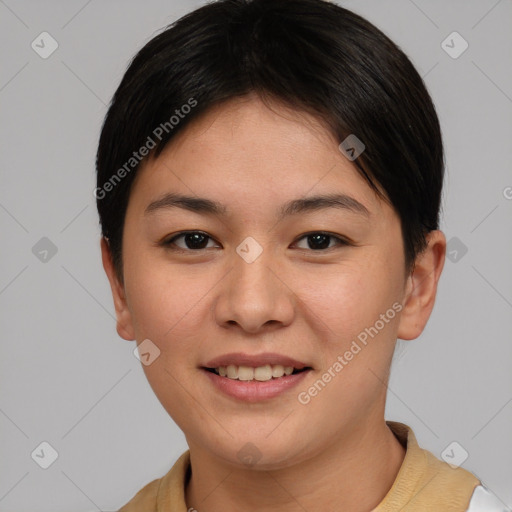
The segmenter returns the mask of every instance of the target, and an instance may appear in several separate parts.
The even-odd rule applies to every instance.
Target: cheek
[[[348,360],[343,372],[350,386],[365,385],[369,366],[377,375],[384,375],[387,370],[387,362],[393,353],[398,325],[397,299],[400,297],[397,284],[399,280],[398,268],[393,268],[387,259],[374,255],[365,262],[359,261],[339,267],[325,275],[306,280],[302,277],[302,300],[309,310],[309,318],[317,323],[311,329],[325,333],[323,340],[316,340],[322,344],[322,362],[325,369],[330,367],[337,361],[338,355]]]
[[[173,268],[167,263],[152,261],[144,262],[144,258],[134,257],[126,274],[129,278],[126,282],[126,286],[133,323],[137,339],[153,338],[163,351],[175,340],[186,340],[191,337],[198,328],[200,321],[208,313],[205,309],[205,294],[213,287],[212,277],[204,274],[200,276],[180,271],[177,266]]]
[[[374,259],[369,258],[368,261],[349,261],[342,265],[330,266],[320,272],[298,275],[294,279],[298,294],[306,305],[330,330],[330,337],[344,339],[349,335],[357,334],[357,331],[378,319],[379,315],[391,306],[393,294],[386,270]]]
[[[154,392],[164,407],[180,426],[187,427],[181,411],[194,409],[197,405],[184,388],[190,389],[192,372],[196,371],[196,358],[208,340],[204,335],[210,330],[202,328],[209,315],[207,293],[212,287],[211,276],[202,278],[170,269],[168,265],[133,265],[126,286],[130,301],[130,310],[137,340],[141,342],[146,339],[151,340],[159,350],[158,356],[148,365],[141,365],[146,377]]]

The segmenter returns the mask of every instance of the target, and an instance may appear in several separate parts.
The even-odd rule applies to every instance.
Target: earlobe
[[[101,250],[103,267],[107,275],[110,285],[116,313],[117,323],[116,328],[119,336],[128,341],[135,340],[134,332],[132,323],[131,314],[127,305],[124,286],[120,283],[114,268],[111,251],[107,241],[104,237],[101,237]]]
[[[427,234],[428,246],[417,258],[413,272],[407,279],[404,301],[397,335],[399,339],[410,340],[417,338],[424,329],[434,306],[438,282],[444,265],[446,250],[446,239],[442,231],[436,230]]]

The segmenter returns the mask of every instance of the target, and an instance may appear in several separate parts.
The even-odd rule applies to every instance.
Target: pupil
[[[190,233],[185,235],[185,239],[187,247],[189,248],[200,249],[204,248],[205,247],[202,247],[207,245],[205,242],[207,238],[205,235],[198,233]]]
[[[319,249],[328,248],[329,244],[329,235],[319,234],[315,234],[317,235],[311,235],[307,238],[310,240],[314,240],[313,244],[314,246],[313,247],[309,246],[313,249]],[[317,243],[319,239],[322,243]],[[316,246],[315,245],[316,242]]]

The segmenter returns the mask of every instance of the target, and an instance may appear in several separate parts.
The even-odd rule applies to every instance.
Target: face
[[[340,150],[335,139],[313,118],[276,104],[270,109],[253,96],[216,107],[182,131],[157,159],[150,160],[140,169],[131,192],[123,233],[124,288],[115,280],[104,245],[104,262],[115,296],[119,335],[160,350],[158,357],[142,367],[159,401],[185,434],[189,445],[236,465],[249,455],[260,459],[261,468],[290,464],[315,455],[360,425],[382,420],[389,368],[397,336],[407,339],[419,335],[431,310],[414,293],[414,280],[404,275],[404,251],[399,217],[388,204],[380,200]],[[170,193],[205,199],[210,202],[171,201]],[[238,381],[206,369],[230,366],[218,372],[240,372]],[[339,195],[338,202],[318,198]]]

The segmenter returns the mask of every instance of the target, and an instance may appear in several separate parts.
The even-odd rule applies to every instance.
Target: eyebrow
[[[366,217],[371,217],[371,212],[363,204],[352,197],[344,194],[330,194],[328,195],[319,195],[292,200],[284,204],[280,209],[278,215],[278,220],[282,220],[286,217],[296,214],[332,208],[336,208],[348,211]],[[228,211],[226,207],[220,203],[209,199],[191,196],[175,193],[167,193],[160,198],[150,203],[145,210],[144,215],[148,215],[160,210],[174,208],[180,208],[201,214],[217,216],[225,215]]]

